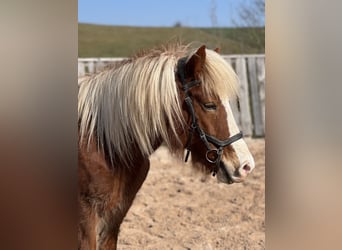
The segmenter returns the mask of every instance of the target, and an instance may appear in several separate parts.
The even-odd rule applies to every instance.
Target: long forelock
[[[211,50],[206,49],[206,59],[204,64],[203,69],[199,76],[202,83],[201,85],[203,90],[206,95],[210,96],[214,95],[219,97],[222,100],[228,100],[234,98],[238,95],[238,78],[235,72],[232,67],[228,64],[226,60],[216,52]]]

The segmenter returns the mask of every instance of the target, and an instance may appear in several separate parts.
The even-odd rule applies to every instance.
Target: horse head
[[[182,112],[185,124],[185,128],[180,135],[181,140],[184,146],[187,150],[186,161],[191,150],[192,162],[203,167],[209,173],[217,174],[217,179],[221,182],[230,184],[243,181],[254,168],[255,166],[254,160],[249,150],[235,121],[229,101],[236,94],[237,78],[230,65],[218,54],[218,50],[213,51],[208,50],[203,46],[189,56],[182,58],[178,61],[176,77]]]

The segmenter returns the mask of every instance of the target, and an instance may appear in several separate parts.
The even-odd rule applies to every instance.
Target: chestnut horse
[[[198,167],[206,173],[216,174],[219,181],[228,184],[241,181],[254,169],[254,161],[235,122],[229,103],[230,99],[235,97],[237,92],[237,77],[230,65],[216,51],[208,50],[203,46],[196,50],[190,51],[189,46],[177,45],[168,45],[161,48],[143,52],[129,59],[116,64],[100,73],[80,79],[78,103],[79,145],[79,197],[79,249],[116,249],[117,239],[120,225],[149,171],[149,156],[164,142],[173,154],[183,157],[185,148],[187,150],[186,161],[191,150],[193,166]]]

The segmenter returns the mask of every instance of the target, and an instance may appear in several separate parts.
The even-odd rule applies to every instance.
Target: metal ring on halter
[[[216,149],[209,149],[211,150],[207,150],[206,155],[206,160],[211,163],[216,163],[219,157],[219,153],[218,151],[220,150]],[[208,156],[211,152],[215,152],[216,155],[215,160],[210,159]]]

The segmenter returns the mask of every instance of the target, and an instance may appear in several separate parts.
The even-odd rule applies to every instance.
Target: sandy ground
[[[137,196],[122,225],[119,236],[118,249],[232,249],[265,249],[265,149],[265,139],[245,139],[256,161],[256,167],[250,177],[243,183],[228,185],[217,183],[216,178],[209,176],[205,178],[202,174],[196,172],[189,166],[169,156],[167,149],[162,147],[151,156],[151,168],[147,178]]]

